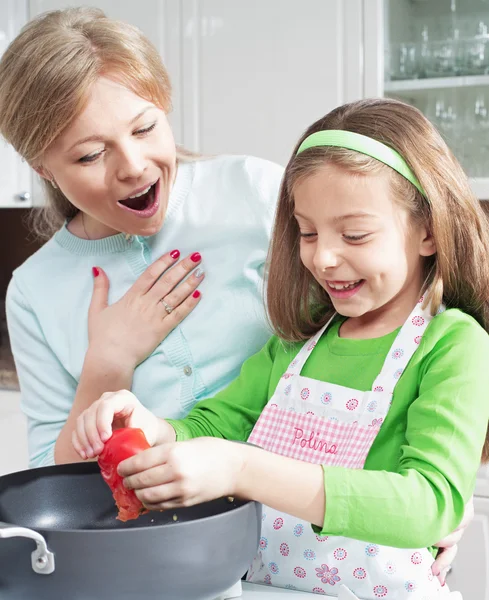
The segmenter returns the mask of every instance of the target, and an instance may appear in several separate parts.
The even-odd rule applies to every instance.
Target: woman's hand
[[[465,507],[464,516],[459,526],[448,536],[435,545],[440,549],[436,559],[432,566],[432,573],[437,576],[441,584],[445,584],[446,577],[456,556],[458,548],[458,543],[464,534],[467,527],[473,519],[474,515],[474,505],[472,497]]]
[[[178,249],[166,254],[149,266],[146,270],[117,302],[108,306],[109,279],[100,267],[93,267],[94,281],[94,289],[88,317],[89,348],[87,352],[105,364],[116,362],[123,367],[134,370],[196,306],[200,298],[200,292],[195,290],[205,276],[200,268],[188,276],[201,262],[201,256],[197,251],[176,264],[180,254]]]
[[[162,419],[157,417],[140,403],[136,396],[129,391],[123,389],[122,391],[105,393],[77,418],[76,427],[72,434],[72,444],[78,454],[84,459],[96,457],[102,452],[105,442],[111,437],[113,429],[124,427],[140,428],[144,433],[147,440],[151,446],[158,442],[162,443],[166,441],[175,441],[175,433],[172,427]]]
[[[235,494],[238,478],[244,466],[244,445],[220,439],[203,437],[183,442],[165,444],[148,449],[120,463],[118,473],[124,478],[126,488],[135,490],[137,496],[144,506],[151,510],[160,510],[192,505],[221,497]]]

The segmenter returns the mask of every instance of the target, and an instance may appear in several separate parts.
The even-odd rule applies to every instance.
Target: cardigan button
[[[192,373],[192,368],[188,365],[186,365],[183,369],[183,371],[186,376],[190,376]]]

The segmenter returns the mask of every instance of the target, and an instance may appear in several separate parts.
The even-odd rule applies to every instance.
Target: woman
[[[22,408],[28,419],[30,465],[39,466],[79,460],[71,445],[71,433],[78,415],[105,391],[133,386],[149,409],[162,416],[184,416],[196,401],[225,386],[237,373],[242,362],[265,342],[268,336],[261,300],[263,273],[271,223],[282,170],[274,163],[246,157],[221,157],[198,161],[177,150],[167,118],[171,105],[169,78],[154,47],[131,25],[110,20],[98,9],[70,9],[42,15],[27,25],[5,53],[0,64],[0,132],[46,181],[48,200],[43,223],[54,236],[15,272],[7,294],[8,325],[22,392]],[[90,306],[92,277],[95,283],[94,299]],[[202,286],[205,270],[211,274]]]
[[[14,273],[7,295],[7,313],[11,341],[22,392],[22,408],[28,419],[30,464],[38,466],[81,460],[70,443],[76,420],[103,392],[129,387],[156,416],[182,418],[198,400],[214,394],[235,378],[243,361],[260,348],[269,336],[261,299],[264,265],[282,168],[269,162],[248,157],[220,157],[203,160],[177,149],[166,117],[171,107],[170,82],[156,50],[135,27],[108,19],[97,9],[77,8],[44,14],[28,24],[6,51],[0,63],[0,132],[45,181],[49,201],[41,216],[43,231],[50,240]],[[438,575],[450,562],[454,549],[434,564]],[[202,285],[204,267],[209,276]]]

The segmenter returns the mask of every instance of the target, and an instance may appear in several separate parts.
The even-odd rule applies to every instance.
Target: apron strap
[[[415,306],[409,317],[401,328],[392,345],[387,355],[381,371],[375,380],[371,390],[374,392],[387,392],[392,394],[397,383],[407,365],[418,348],[425,330],[433,318],[431,313],[429,307],[423,308],[424,297],[422,297]],[[437,315],[446,309],[443,304],[438,311]]]
[[[332,317],[328,321],[313,337],[306,341],[299,352],[289,365],[286,374],[291,375],[300,374],[305,363],[320,338],[327,329],[337,314],[335,312]]]

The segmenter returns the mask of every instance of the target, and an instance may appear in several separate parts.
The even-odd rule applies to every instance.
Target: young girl
[[[312,125],[302,137],[287,166],[281,190],[270,255],[267,300],[270,318],[277,334],[263,350],[244,363],[240,377],[215,397],[199,403],[184,420],[162,421],[150,414],[129,391],[106,394],[79,418],[73,437],[74,448],[83,456],[91,446],[98,454],[110,435],[114,418],[128,426],[141,427],[154,447],[120,464],[119,473],[149,509],[166,509],[201,502],[227,494],[256,500],[265,504],[260,547],[247,576],[250,581],[303,590],[336,598],[417,600],[461,597],[440,584],[431,572],[433,543],[459,524],[472,491],[480,458],[489,455],[485,440],[488,420],[489,286],[489,233],[485,218],[463,172],[439,134],[417,109],[394,100],[364,100],[340,107]],[[223,440],[247,440],[255,445],[234,444]]]

